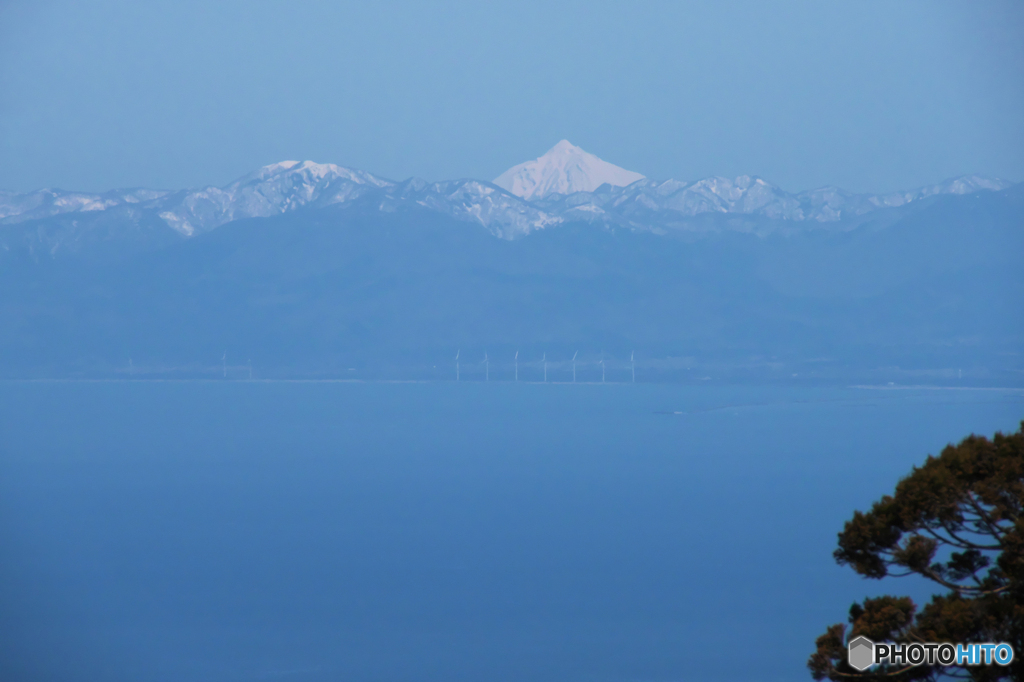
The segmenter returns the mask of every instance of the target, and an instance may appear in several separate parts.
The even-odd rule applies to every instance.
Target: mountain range
[[[552,380],[566,379],[569,359],[576,355],[580,378],[651,381],[839,382],[1024,385],[1024,275],[1024,185],[971,176],[905,192],[871,196],[827,188],[792,194],[756,177],[655,181],[616,167],[563,141],[537,160],[514,167],[492,182],[468,179],[431,183],[417,179],[396,182],[336,165],[289,161],[269,165],[222,188],[170,191],[137,189],[95,194],[46,190],[0,197],[0,377],[245,378],[252,377],[451,379],[457,354],[462,378],[511,378],[516,357],[523,378],[540,379],[542,360]]]
[[[879,195],[851,193],[836,187],[825,187],[793,194],[755,176],[713,177],[690,182],[648,180],[641,175],[612,165],[563,140],[536,160],[515,166],[490,183],[469,178],[432,183],[416,178],[398,182],[333,164],[287,161],[268,165],[225,186],[188,190],[120,189],[98,194],[48,189],[22,194],[0,191],[0,226],[62,217],[28,238],[27,248],[54,253],[62,249],[75,249],[90,237],[79,228],[94,222],[155,229],[165,226],[181,237],[193,237],[239,219],[279,215],[306,208],[353,205],[390,213],[404,206],[418,206],[464,221],[480,224],[496,237],[514,239],[551,226],[579,221],[653,231],[707,229],[707,223],[694,220],[711,215],[781,219],[776,229],[806,222],[805,228],[846,219],[944,194],[963,195],[985,190],[998,192],[1012,185],[1007,181],[977,176],[962,176],[931,186]],[[0,228],[3,249],[12,249],[19,231]],[[749,224],[741,220],[724,223],[734,229],[749,229]]]

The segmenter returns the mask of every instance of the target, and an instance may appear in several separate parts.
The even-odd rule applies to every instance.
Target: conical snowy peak
[[[572,144],[566,140],[562,140],[541,157],[518,165],[511,168],[494,180],[494,184],[524,199],[538,198],[551,194],[569,194],[582,191],[590,193],[603,184],[624,187],[645,177],[641,174],[610,164]]]

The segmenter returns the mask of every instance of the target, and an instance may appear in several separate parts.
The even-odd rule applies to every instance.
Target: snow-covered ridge
[[[25,194],[0,191],[0,222],[10,219],[25,220],[50,216],[70,212],[102,211],[116,206],[128,204],[144,204],[171,193],[166,191],[143,189],[114,190],[102,194],[73,192],[48,188]]]
[[[213,187],[177,194],[158,215],[181,234],[190,235],[209,230],[231,221],[246,218],[271,216],[309,206],[322,206],[349,201],[376,189],[393,187],[395,183],[377,177],[371,174],[331,164],[320,164],[310,161],[285,161],[266,166],[222,188]]]
[[[321,164],[310,161],[284,161],[263,167],[225,186],[180,191],[128,190],[94,194],[47,189],[27,194],[0,193],[0,225],[61,215],[97,211],[125,211],[125,220],[137,220],[144,214],[154,215],[183,236],[190,237],[239,219],[278,215],[303,208],[318,208],[361,201],[383,211],[394,211],[404,207],[418,206],[482,225],[496,236],[509,239],[561,222],[561,220],[489,183],[475,180],[459,180],[435,183],[414,179],[400,183],[378,177],[369,173],[331,164]]]
[[[566,218],[583,219],[587,217],[639,227],[653,223],[675,222],[705,214],[731,214],[755,216],[795,222],[812,221],[820,223],[833,222],[884,208],[894,208],[929,197],[944,194],[967,194],[979,191],[1007,189],[1013,183],[979,176],[966,176],[913,190],[882,195],[856,194],[834,187],[826,187],[794,194],[786,192],[760,178],[748,176],[734,178],[713,177],[691,182],[642,180],[623,188],[603,187],[594,192],[549,196],[536,202],[548,211]]]
[[[72,218],[101,215],[135,225],[144,220],[161,222],[187,238],[239,219],[273,216],[301,209],[343,205],[389,212],[412,208],[429,210],[481,225],[497,237],[511,239],[567,221],[609,224],[657,231],[684,226],[687,220],[706,214],[732,214],[795,222],[827,223],[944,194],[963,194],[1009,188],[1010,182],[970,175],[913,190],[880,195],[854,194],[832,186],[791,194],[758,177],[712,177],[691,182],[651,180],[603,161],[563,140],[540,159],[515,166],[492,183],[469,179],[430,183],[416,178],[397,183],[362,171],[309,161],[285,161],[265,166],[223,187],[173,191],[141,189],[117,190],[99,194],[46,189],[24,194],[0,192],[0,225],[65,215]]]

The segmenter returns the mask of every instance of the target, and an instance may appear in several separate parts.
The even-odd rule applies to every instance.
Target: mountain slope
[[[499,240],[470,223],[413,202],[382,212],[375,203],[335,205],[231,222],[218,229],[116,262],[94,265],[86,260],[46,261],[0,271],[0,373],[9,376],[121,376],[131,368],[146,376],[220,376],[220,357],[236,365],[252,361],[258,376],[446,378],[449,360],[461,349],[467,378],[486,351],[499,377],[519,349],[524,364],[548,357],[553,373],[578,350],[582,367],[593,367],[601,357],[618,372],[634,350],[648,378],[778,381],[810,376],[825,381],[944,381],[962,369],[972,382],[1005,383],[1019,381],[1024,343],[1024,287],[1016,258],[1024,249],[1024,191],[1016,190],[945,196],[886,210],[886,218],[847,229],[786,232],[771,227],[783,221],[753,216],[751,232],[655,233],[575,222],[515,240]]]

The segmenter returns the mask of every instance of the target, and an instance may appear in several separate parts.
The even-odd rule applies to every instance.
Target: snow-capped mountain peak
[[[319,163],[312,161],[301,161],[288,160],[267,165],[233,182],[224,189],[235,188],[250,185],[257,185],[269,182],[279,183],[283,181],[289,184],[312,184],[342,180],[381,187],[388,186],[392,183],[369,173],[329,163]]]
[[[620,187],[624,187],[644,178],[641,174],[627,170],[604,161],[563,139],[539,158],[514,166],[494,180],[494,184],[517,196],[529,200],[552,194],[571,194],[575,192],[592,192],[604,184]]]

